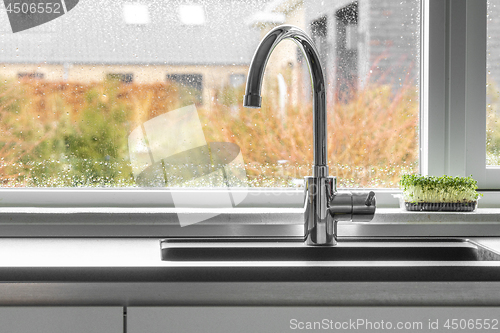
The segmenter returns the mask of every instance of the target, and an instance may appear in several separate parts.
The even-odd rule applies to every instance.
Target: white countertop
[[[116,213],[109,209],[18,209],[2,209],[0,221],[0,260],[0,305],[263,305],[500,305],[500,273],[497,281],[447,281],[401,282],[324,281],[308,282],[293,281],[281,282],[240,281],[203,282],[203,276],[196,277],[196,281],[183,280],[182,275],[171,275],[170,264],[161,260],[160,241],[167,234],[177,235],[203,232],[214,229],[218,231],[230,229],[233,234],[246,227],[261,229],[279,234],[285,229],[293,236],[302,233],[302,209],[261,209],[239,210],[221,214],[220,225],[207,224],[188,230],[169,222],[173,212],[164,210],[119,209]],[[410,235],[415,236],[466,237],[500,253],[500,237],[487,237],[500,234],[500,209],[480,209],[473,213],[404,212],[398,209],[380,208],[373,222],[359,224],[339,223],[339,237],[380,237]],[[122,237],[68,237],[82,235],[82,227],[92,236],[106,229],[109,235],[122,235]],[[476,267],[487,267],[498,263],[477,262]],[[2,274],[10,278],[2,280]],[[207,272],[212,269],[208,264]]]
[[[491,306],[500,304],[500,268],[497,281],[426,281],[402,282],[324,281],[288,281],[278,282],[243,280],[239,279],[232,282],[222,275],[222,281],[203,281],[203,272],[214,273],[214,268],[209,265],[196,271],[169,276],[173,273],[168,262],[161,261],[159,239],[149,238],[124,238],[118,239],[102,238],[1,238],[0,243],[0,280],[3,275],[16,276],[0,283],[0,305],[118,305],[122,306],[191,305],[448,305],[472,305]],[[500,251],[500,238],[478,238],[473,240],[495,250]],[[492,262],[479,262],[471,264],[487,268]],[[331,274],[335,274],[335,267],[331,267]],[[448,263],[451,270],[453,263]]]

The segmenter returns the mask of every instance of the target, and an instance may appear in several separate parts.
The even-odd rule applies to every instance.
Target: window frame
[[[492,190],[500,188],[500,166],[487,166],[486,161],[486,85],[487,79],[486,74],[487,70],[486,66],[487,62],[487,0],[481,0],[477,3],[469,0],[467,4],[467,19],[469,23],[467,30],[467,72],[466,97],[467,104],[466,121],[467,125],[466,130],[467,143],[466,150],[467,151],[466,166],[467,174],[473,174],[477,180],[481,189]],[[485,111],[478,113],[474,111],[477,109]],[[477,70],[479,68],[485,69],[481,71]]]
[[[492,191],[500,189],[500,167],[486,166],[486,92],[487,0],[447,0],[435,1],[425,0],[422,4],[423,27],[422,36],[423,41],[421,76],[422,80],[420,137],[421,143],[420,165],[422,174],[440,176],[444,174],[460,176],[471,176],[477,180],[480,191]]]

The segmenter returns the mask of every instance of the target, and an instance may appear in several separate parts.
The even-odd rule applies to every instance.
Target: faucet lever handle
[[[376,208],[376,201],[375,194],[372,190],[368,194],[364,192],[353,193],[352,219],[350,220],[353,222],[368,222],[372,220],[374,216]]]
[[[375,195],[374,191],[370,191],[365,201],[365,205],[369,207],[370,206],[372,206],[375,202]]]

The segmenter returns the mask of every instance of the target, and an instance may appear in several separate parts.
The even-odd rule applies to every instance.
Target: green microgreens
[[[470,177],[451,177],[445,175],[441,177],[413,175],[403,175],[399,183],[400,187],[403,191],[403,198],[405,202],[420,203],[424,202],[431,203],[455,203],[472,202],[477,200],[480,194],[476,192],[477,186],[477,181]]]

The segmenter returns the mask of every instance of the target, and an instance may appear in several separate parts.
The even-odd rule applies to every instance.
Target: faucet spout
[[[325,79],[320,62],[319,54],[312,40],[305,32],[298,28],[290,25],[282,25],[273,29],[263,38],[254,55],[249,69],[243,106],[253,108],[261,108],[261,88],[265,67],[274,48],[283,40],[289,39],[296,43],[303,53],[308,65],[311,80],[313,95],[313,147],[314,161],[312,173],[313,177],[305,177],[305,199],[304,236],[306,244],[311,245],[331,246],[336,244],[336,225],[339,220],[362,221],[371,220],[375,211],[375,199],[372,191],[367,197],[365,194],[357,195],[350,193],[339,194],[336,189],[336,178],[328,176],[327,155],[327,124]]]
[[[325,80],[322,68],[320,62],[319,54],[311,38],[302,30],[296,27],[289,25],[283,25],[275,28],[266,35],[259,45],[254,55],[249,69],[243,106],[253,108],[260,108],[261,104],[261,91],[263,76],[267,62],[274,48],[283,40],[288,39],[296,43],[302,51],[308,64],[311,79],[313,95],[313,139],[314,155],[313,176],[328,177],[327,156],[327,130],[326,95]]]

